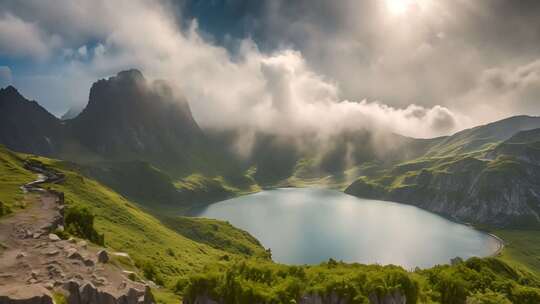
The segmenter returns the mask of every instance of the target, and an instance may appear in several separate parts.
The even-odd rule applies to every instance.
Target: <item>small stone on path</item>
[[[61,240],[59,236],[55,234],[52,233],[48,235],[49,240],[50,240],[54,242],[56,241],[60,241]]]

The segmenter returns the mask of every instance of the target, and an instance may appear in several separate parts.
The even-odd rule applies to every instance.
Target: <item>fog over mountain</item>
[[[249,130],[289,135],[315,133],[323,137],[338,131],[371,129],[417,137],[430,137],[449,134],[464,128],[515,114],[539,114],[540,80],[539,47],[540,23],[534,12],[540,5],[535,1],[450,1],[413,0],[403,1],[294,1],[260,1],[256,4],[249,1],[84,1],[27,1],[0,0],[0,85],[12,83],[25,95],[37,100],[52,112],[60,116],[72,107],[79,107],[87,102],[90,85],[95,79],[107,77],[123,69],[139,68],[151,79],[166,79],[174,84],[177,96],[185,96],[190,103],[196,120],[204,128]]]

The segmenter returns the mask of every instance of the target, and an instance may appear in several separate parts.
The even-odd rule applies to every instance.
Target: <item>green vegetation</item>
[[[23,168],[22,163],[22,156],[12,152],[0,145],[0,216],[8,214],[24,206],[23,197],[23,192],[20,187],[24,184],[30,182],[36,178],[36,175]]]
[[[385,296],[397,294],[406,298],[407,303],[439,303],[443,304],[478,303],[490,303],[494,301],[501,301],[495,303],[537,303],[540,299],[540,281],[529,273],[519,271],[500,260],[495,258],[478,259],[474,258],[453,266],[448,265],[412,272],[408,272],[399,267],[389,266],[346,264],[331,260],[318,266],[289,266],[248,261],[232,264],[210,266],[205,269],[204,273],[191,276],[188,281],[182,281],[177,284],[177,289],[182,289],[186,299],[192,303],[199,295],[206,295],[223,303],[295,303],[303,296],[317,296],[323,299],[337,296],[348,303],[370,303],[370,299],[382,300]]]
[[[41,157],[31,157],[66,175],[66,179],[62,184],[46,185],[50,188],[64,193],[67,206],[66,215],[66,231],[77,236],[86,238],[100,244],[104,235],[105,245],[114,250],[128,253],[136,265],[146,277],[167,286],[173,286],[178,279],[200,271],[206,264],[224,261],[224,256],[230,261],[236,261],[251,254],[266,259],[265,251],[256,240],[246,233],[220,221],[213,221],[209,228],[204,228],[204,222],[196,223],[188,219],[180,217],[167,220],[168,224],[177,226],[173,229],[162,223],[160,219],[145,212],[117,193],[97,182],[82,175],[73,164]],[[2,195],[23,198],[22,193],[18,193],[20,185],[32,180],[33,174],[23,168],[23,161],[29,157],[2,150],[0,153],[2,170],[6,170],[13,181],[19,182],[0,183],[1,187],[11,192],[3,191]],[[201,233],[195,236],[193,234],[183,235],[186,231],[181,228],[197,225]],[[204,234],[205,230],[212,230],[212,234]],[[184,225],[182,221],[189,221]],[[204,239],[207,235],[211,239]],[[8,172],[6,168],[11,168]]]
[[[105,245],[119,251],[127,252],[147,277],[168,286],[176,279],[198,271],[207,263],[218,261],[225,255],[229,255],[231,259],[238,259],[237,249],[233,246],[229,248],[223,243],[220,251],[206,244],[195,241],[166,226],[157,218],[141,210],[123,197],[95,181],[70,170],[69,164],[40,158],[39,159],[58,169],[67,176],[64,183],[51,187],[65,193],[65,200],[70,208],[86,208],[95,215],[94,224],[97,233],[105,235]],[[253,243],[252,248],[260,245]],[[176,221],[183,221],[179,217]],[[262,246],[259,251],[263,251]]]
[[[407,299],[407,303],[416,303],[419,289],[418,284],[411,275],[401,268],[393,266],[370,266],[355,264],[342,264],[332,260],[318,266],[288,266],[270,263],[265,263],[246,261],[230,265],[209,267],[201,274],[192,276],[184,286],[185,298],[193,302],[197,296],[205,294],[224,303],[295,303],[302,295],[320,295],[325,298],[334,295],[339,296],[349,303],[368,303],[369,295],[382,296],[397,291],[403,292]],[[180,283],[177,287],[183,287]]]
[[[211,219],[184,217],[171,217],[167,218],[162,218],[164,223],[173,230],[194,241],[209,245],[214,248],[241,255],[250,256],[257,256],[264,257],[266,254],[258,240],[245,231],[239,230],[229,223]],[[221,257],[227,259],[228,255]],[[169,254],[175,254],[172,250]]]
[[[61,293],[54,292],[52,295],[54,303],[57,304],[68,304],[67,300],[63,294]]]
[[[94,216],[87,207],[75,206],[70,206],[65,213],[65,219],[66,231],[71,234],[78,237],[82,238],[87,239],[99,245],[104,245],[104,235],[99,233],[95,230],[94,223]]]
[[[505,230],[497,229],[492,232],[505,240],[505,247],[500,258],[510,264],[523,267],[533,272],[537,275],[540,275],[540,230]]]

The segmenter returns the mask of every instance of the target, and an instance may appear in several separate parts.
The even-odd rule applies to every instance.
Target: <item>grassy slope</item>
[[[77,205],[88,207],[96,215],[95,226],[99,233],[104,233],[106,246],[115,250],[129,253],[139,268],[154,273],[152,279],[163,282],[166,286],[174,285],[177,279],[196,273],[202,269],[209,263],[219,263],[224,259],[234,261],[248,256],[266,258],[266,252],[255,239],[245,232],[238,230],[225,222],[172,217],[167,219],[167,225],[163,224],[159,219],[141,210],[125,198],[94,180],[85,177],[73,170],[70,164],[40,157],[32,157],[64,173],[68,179],[62,184],[49,187],[64,192],[68,207]],[[21,199],[22,193],[18,186],[33,179],[36,175],[25,170],[22,166],[23,160],[29,156],[12,153],[2,148],[0,152],[0,173],[3,178],[0,184],[2,198],[6,201]],[[160,293],[160,296],[167,297],[167,294]]]
[[[502,238],[506,242],[505,247],[500,258],[514,265],[521,265],[534,272],[535,274],[540,275],[540,231],[536,230],[493,230],[493,233]]]
[[[167,282],[177,277],[181,277],[197,271],[210,261],[216,261],[226,254],[236,255],[235,249],[230,249],[234,252],[227,252],[228,248],[223,246],[221,251],[206,244],[197,242],[162,224],[159,219],[139,209],[133,204],[118,194],[95,181],[84,177],[78,173],[67,170],[64,162],[49,161],[50,165],[60,169],[67,177],[66,183],[53,187],[65,193],[67,203],[90,207],[96,216],[96,228],[100,233],[104,233],[107,246],[129,253],[136,262],[141,265],[149,262],[154,265],[159,265],[158,274]],[[254,255],[263,254],[264,250],[257,243],[241,240],[244,245],[250,248]],[[218,227],[215,238],[228,238],[227,235],[220,236],[221,231],[226,231],[230,229],[219,229],[227,225],[218,221],[214,224]],[[170,221],[181,223],[184,219],[179,217],[170,219]]]
[[[0,145],[0,202],[2,202],[4,206],[14,211],[19,207],[24,206],[23,197],[23,193],[20,186],[35,179],[36,175],[24,169],[21,164],[21,157],[17,154],[10,151]]]

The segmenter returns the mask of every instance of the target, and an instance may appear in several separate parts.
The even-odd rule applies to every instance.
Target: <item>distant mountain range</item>
[[[325,182],[327,186],[344,189],[347,193],[363,197],[392,200],[417,206],[461,221],[500,226],[540,226],[540,152],[540,117],[518,116],[459,132],[451,136],[428,139],[414,139],[394,134],[378,137],[368,130],[335,134],[321,145],[305,139],[300,146],[298,138],[256,132],[250,155],[241,158],[230,151],[239,136],[236,131],[202,130],[194,119],[187,101],[174,96],[170,86],[164,81],[149,82],[139,70],[129,70],[93,83],[88,104],[79,114],[59,119],[49,113],[36,102],[27,100],[12,86],[0,90],[0,144],[15,151],[47,156],[72,161],[85,173],[132,199],[147,206],[182,203],[195,204],[207,203],[235,195],[256,191],[261,187],[294,186]]]

